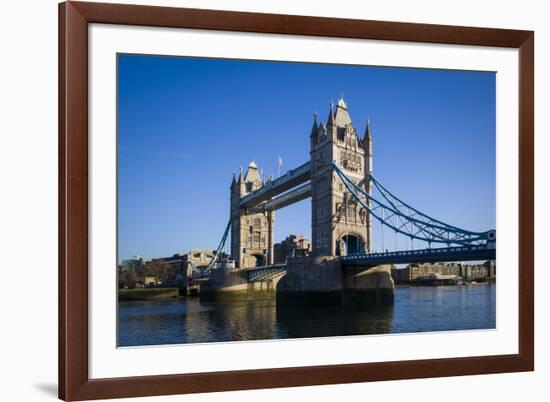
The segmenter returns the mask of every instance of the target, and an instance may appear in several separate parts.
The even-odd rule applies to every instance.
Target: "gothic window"
[[[254,227],[260,227],[261,225],[261,223],[260,218],[254,218],[254,224],[253,222]]]
[[[253,238],[254,243],[259,243],[260,241],[260,236],[259,234],[255,234],[254,233]]]

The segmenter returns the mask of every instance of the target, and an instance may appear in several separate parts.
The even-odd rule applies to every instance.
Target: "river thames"
[[[249,301],[223,303],[201,302],[199,298],[186,298],[152,301],[119,302],[118,321],[118,346],[129,346],[195,343],[336,336],[480,329],[496,329],[496,284],[479,284],[469,286],[423,287],[409,287],[395,288],[395,305],[371,308],[343,307],[309,307],[277,308],[275,300]]]

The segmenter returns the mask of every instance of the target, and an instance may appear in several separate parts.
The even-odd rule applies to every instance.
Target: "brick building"
[[[310,241],[305,238],[301,235],[291,234],[282,241],[274,245],[274,263],[277,264],[285,263],[289,257],[297,257],[310,255],[309,254],[311,250],[311,245]]]

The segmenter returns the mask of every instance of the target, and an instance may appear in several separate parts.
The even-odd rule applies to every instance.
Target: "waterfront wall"
[[[177,298],[179,295],[179,288],[138,288],[134,289],[122,289],[118,290],[118,301],[128,301],[149,300],[162,299]]]

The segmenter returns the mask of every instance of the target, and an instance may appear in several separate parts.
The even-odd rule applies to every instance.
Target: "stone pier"
[[[275,298],[275,290],[280,278],[280,276],[262,281],[248,282],[246,273],[244,269],[214,269],[212,272],[209,280],[200,285],[200,296],[201,300],[212,301],[226,301],[257,300],[271,298]]]
[[[393,304],[394,298],[394,282],[391,276],[391,265],[380,265],[373,267],[347,267],[343,270],[344,288],[343,296],[345,304],[362,305],[388,305]]]
[[[321,256],[315,257],[302,257],[289,259],[287,266],[287,274],[281,278],[276,288],[277,305],[300,304],[335,305],[342,304],[351,304],[359,306],[382,305],[393,304],[393,297],[394,283],[391,277],[391,265],[382,265],[374,267],[342,267],[339,257]]]

